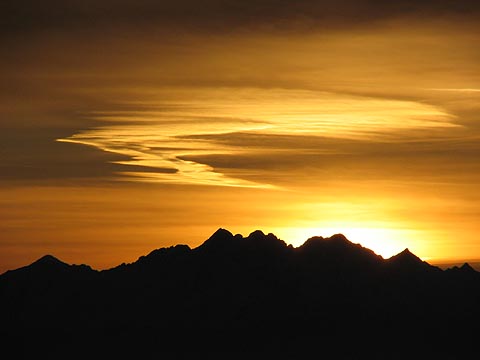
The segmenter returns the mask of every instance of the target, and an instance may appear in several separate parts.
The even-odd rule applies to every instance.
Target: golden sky
[[[463,0],[385,2],[372,0],[318,1],[161,1],[25,1],[6,1],[2,6],[5,16],[1,26],[0,97],[0,272],[25,265],[49,252],[69,263],[88,263],[99,270],[132,261],[154,249],[181,243],[196,247],[220,227],[245,235],[259,228],[297,246],[313,235],[328,236],[338,232],[388,258],[406,248],[428,261],[480,259],[480,21],[480,2]]]

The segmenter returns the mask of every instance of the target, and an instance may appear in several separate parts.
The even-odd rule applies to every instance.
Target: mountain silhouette
[[[353,358],[402,358],[420,354],[444,356],[453,352],[457,355],[475,344],[475,333],[469,330],[480,318],[480,274],[468,265],[442,270],[423,261],[407,249],[387,259],[339,234],[326,238],[312,237],[296,248],[275,236],[256,230],[246,237],[220,228],[201,245],[193,249],[183,244],[154,250],[134,262],[99,271],[84,265],[69,265],[49,254],[29,265],[0,275],[0,306],[2,347],[21,357],[40,355],[52,358],[68,355],[81,357],[94,356],[148,356],[197,355],[221,353],[232,357],[255,353],[275,355],[313,353],[318,357]]]

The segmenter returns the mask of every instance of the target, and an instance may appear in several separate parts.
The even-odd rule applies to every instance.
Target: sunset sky
[[[309,237],[341,233],[387,258],[407,248],[430,263],[480,259],[480,2],[475,0],[299,0],[221,0],[135,0],[3,0],[1,6],[0,115],[0,272],[23,266],[48,253],[70,263],[86,263],[97,269],[106,269],[124,262],[131,262],[157,248],[181,243],[196,247],[220,227],[246,235],[258,228],[298,247]]]

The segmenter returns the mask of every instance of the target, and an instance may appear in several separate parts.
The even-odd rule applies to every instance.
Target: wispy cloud
[[[463,93],[461,92],[470,93],[480,92],[480,89],[472,88],[433,88],[431,89],[427,89],[430,90],[436,91],[451,92],[458,92]]]
[[[178,98],[165,103],[161,95],[162,91],[175,92],[175,89],[159,89],[159,102],[141,103],[143,110],[94,112],[91,116],[109,124],[78,133],[58,141],[90,145],[105,151],[128,156],[130,160],[115,162],[121,164],[175,170],[170,173],[150,171],[146,172],[123,172],[130,180],[139,181],[205,185],[247,187],[273,187],[272,184],[258,183],[242,179],[241,171],[236,177],[228,176],[209,165],[191,160],[200,157],[224,155],[253,156],[268,151],[281,151],[285,154],[292,153],[304,148],[304,136],[341,139],[382,141],[391,140],[397,135],[401,138],[407,133],[428,129],[449,129],[461,127],[455,122],[455,117],[438,107],[418,102],[358,97],[302,90],[261,89],[183,89],[177,94]],[[282,136],[287,135],[292,139],[288,148],[279,148],[267,142],[260,142],[254,147],[245,147],[232,143],[217,141],[219,135],[226,137],[233,133]]]

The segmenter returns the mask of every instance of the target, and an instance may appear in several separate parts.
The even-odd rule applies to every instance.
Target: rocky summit
[[[285,355],[306,353],[329,358],[403,358],[411,351],[433,355],[459,354],[475,343],[475,332],[470,331],[470,325],[480,320],[480,274],[468,265],[442,270],[423,261],[407,249],[388,260],[338,234],[328,238],[316,237],[308,239],[299,247],[290,246],[274,235],[257,230],[245,237],[220,228],[202,244],[195,248],[180,244],[172,247],[157,249],[133,262],[102,271],[95,270],[88,266],[67,264],[49,254],[27,266],[0,275],[0,306],[2,347],[22,357],[29,357],[39,354],[47,357],[128,356],[169,356],[175,354],[198,355],[220,353],[233,357],[248,353]]]

